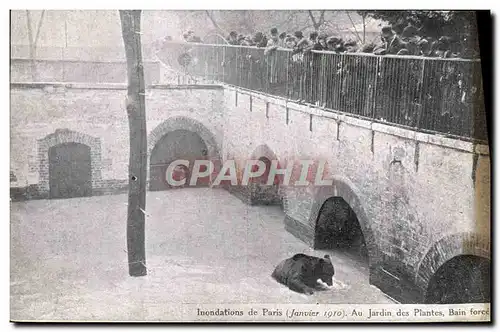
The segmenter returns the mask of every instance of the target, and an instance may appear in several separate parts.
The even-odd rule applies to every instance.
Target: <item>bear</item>
[[[309,295],[313,294],[315,290],[321,290],[325,288],[317,281],[320,279],[329,286],[333,285],[334,268],[329,255],[325,255],[324,258],[316,257],[303,254],[297,254],[292,257],[284,260],[277,265],[271,276],[278,282],[286,286],[293,291]]]

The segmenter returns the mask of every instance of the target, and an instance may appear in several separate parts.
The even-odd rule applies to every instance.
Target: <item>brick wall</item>
[[[120,192],[126,188],[128,181],[129,128],[125,108],[126,86],[109,84],[96,85],[76,84],[26,84],[20,83],[11,85],[11,168],[17,179],[11,182],[15,199],[38,198],[47,198],[48,184],[48,150],[51,146],[68,141],[72,141],[88,145],[91,149],[93,187],[96,194]],[[154,142],[169,130],[180,129],[189,129],[201,133],[202,138],[206,139],[210,136],[208,146],[212,154],[218,154],[223,140],[223,136],[221,120],[224,113],[223,92],[220,87],[209,86],[204,89],[199,87],[173,87],[156,85],[150,89],[146,99],[148,140],[152,149]]]

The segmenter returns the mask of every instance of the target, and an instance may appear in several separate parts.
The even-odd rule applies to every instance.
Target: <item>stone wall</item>
[[[28,59],[16,58],[12,58],[10,62],[11,82],[18,83],[43,82],[64,82],[87,83],[127,83],[127,69],[125,61],[103,61],[59,60],[37,60],[34,62]],[[145,83],[148,85],[160,83],[161,67],[158,62],[148,61],[144,61]]]
[[[148,142],[148,154],[165,133],[178,129],[190,130],[199,134],[206,144],[212,159],[235,160],[240,177],[247,160],[263,157],[278,161],[282,167],[295,160],[306,159],[327,162],[326,170],[333,183],[325,187],[304,187],[280,186],[279,191],[286,216],[284,228],[312,246],[314,241],[314,230],[321,206],[329,197],[342,197],[355,213],[364,235],[369,256],[370,282],[401,302],[423,301],[430,278],[445,261],[457,255],[470,254],[488,258],[490,250],[490,160],[488,147],[435,135],[426,134],[360,119],[226,86],[156,86],[148,87],[146,99]],[[90,145],[92,158],[101,162],[94,162],[95,192],[101,194],[125,190],[128,179],[128,123],[125,110],[126,85],[114,84],[20,84],[11,84],[11,168],[16,178],[11,184],[11,193],[33,197],[46,197],[46,177],[43,171],[46,146],[71,139]],[[233,192],[249,204],[270,203],[268,192],[260,187],[249,186],[244,188],[232,188]]]
[[[329,112],[234,88],[227,88],[225,95],[228,113],[224,121],[224,158],[235,158],[241,166],[258,145],[266,144],[282,164],[299,159],[326,160],[328,173],[334,180],[334,185],[327,188],[282,188],[287,229],[310,245],[313,243],[314,230],[319,210],[326,199],[333,196],[343,197],[357,215],[367,242],[372,283],[400,301],[408,302],[421,300],[426,288],[425,282],[416,282],[420,274],[436,270],[431,263],[422,263],[423,259],[442,261],[427,253],[444,238],[464,233],[482,241],[478,246],[485,249],[489,246],[490,220],[489,182],[490,176],[488,147],[435,135],[427,134]],[[464,250],[453,249],[454,256],[461,254]]]

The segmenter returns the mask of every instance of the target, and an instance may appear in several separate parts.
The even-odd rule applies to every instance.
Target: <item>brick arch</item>
[[[56,129],[55,132],[48,135],[41,139],[37,139],[38,147],[39,169],[39,190],[43,192],[49,192],[49,161],[48,154],[50,148],[63,143],[79,143],[90,147],[91,161],[92,187],[94,188],[98,187],[98,183],[102,180],[101,171],[101,139],[79,132],[66,129]]]
[[[326,200],[332,197],[340,197],[344,199],[355,213],[362,231],[368,253],[369,265],[371,266],[377,263],[381,258],[373,230],[371,226],[364,208],[359,197],[359,192],[355,185],[347,178],[339,177],[333,177],[333,184],[330,186],[321,186],[314,189],[313,199],[313,203],[309,219],[309,223],[313,226],[313,230],[315,230],[317,220],[321,209]]]
[[[250,160],[258,160],[262,158],[266,158],[270,161],[272,162],[274,160],[279,160],[273,150],[269,148],[270,147],[266,144],[262,144],[262,145],[257,146],[253,151],[250,157]],[[278,167],[280,167],[279,164],[278,162]]]
[[[279,176],[275,178],[275,183],[271,186],[267,186],[267,173],[264,173],[263,178],[266,183],[254,182],[250,182],[246,188],[248,197],[249,195],[250,204],[255,205],[265,204],[266,205],[283,205],[283,192],[278,184],[279,180]],[[258,160],[264,158],[271,162],[274,160],[279,160],[273,150],[266,144],[261,144],[254,149],[250,156],[250,160]]]
[[[220,151],[215,137],[208,128],[200,122],[188,117],[182,116],[175,116],[167,119],[152,130],[148,137],[148,147],[147,170],[147,179],[150,180],[150,159],[154,148],[164,135],[176,130],[186,130],[198,134],[205,144],[207,148],[208,159],[213,162],[216,171],[220,168],[222,159],[221,158]]]
[[[273,160],[278,160],[278,159],[276,155],[273,151],[267,144],[263,144],[258,146],[253,150],[253,151],[251,155],[251,160],[262,158],[260,157],[265,157],[272,161]]]
[[[445,236],[431,246],[417,268],[417,272],[415,280],[415,284],[426,293],[430,281],[433,276],[441,266],[454,257],[462,255],[473,255],[491,260],[490,245],[490,238],[486,235],[469,232],[463,232]]]
[[[150,157],[153,149],[163,136],[170,132],[177,130],[187,130],[198,134],[206,144],[208,150],[207,153],[211,161],[212,160],[220,160],[220,150],[214,135],[202,123],[190,118],[182,116],[175,116],[167,119],[156,127],[149,135],[148,140],[148,156]]]

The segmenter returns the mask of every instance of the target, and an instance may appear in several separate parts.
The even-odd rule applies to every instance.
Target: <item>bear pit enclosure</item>
[[[176,303],[224,304],[255,303],[393,303],[379,290],[368,283],[368,266],[336,251],[314,251],[301,241],[283,230],[283,211],[278,207],[248,206],[226,191],[206,188],[186,188],[188,189],[151,192],[147,193],[146,243],[148,276],[139,278],[128,277],[125,232],[127,195],[116,195],[58,200],[37,200],[12,203],[11,302],[11,318],[46,320],[124,320],[132,318],[139,320],[160,320],[166,316],[164,305]],[[336,288],[309,296],[294,293],[271,278],[272,271],[280,261],[300,252],[321,257],[330,253],[335,269]]]

